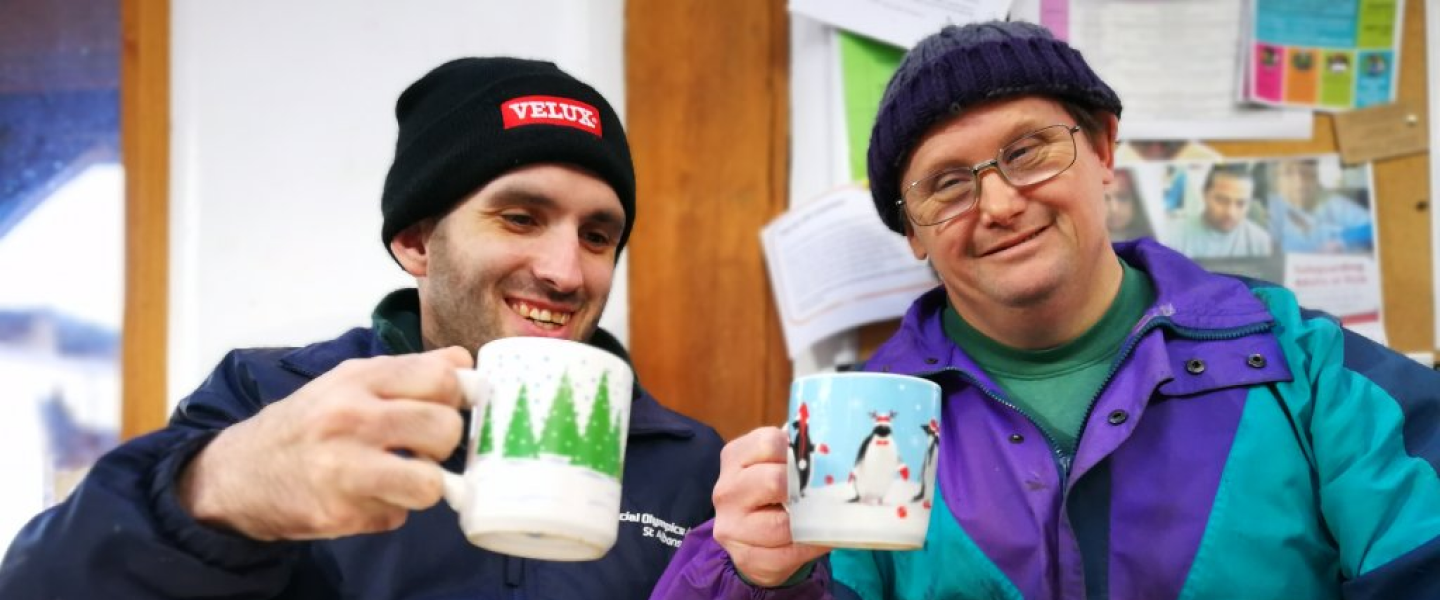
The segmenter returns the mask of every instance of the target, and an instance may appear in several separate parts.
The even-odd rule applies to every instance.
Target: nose
[[[977,208],[982,216],[982,224],[995,224],[1004,225],[1009,223],[1025,209],[1026,201],[1017,188],[1011,185],[998,168],[987,168],[976,175]],[[986,177],[991,175],[995,178],[984,185]]]
[[[579,289],[583,283],[581,256],[582,250],[578,236],[573,232],[553,231],[544,237],[532,258],[532,271],[537,278],[553,291],[567,293]]]

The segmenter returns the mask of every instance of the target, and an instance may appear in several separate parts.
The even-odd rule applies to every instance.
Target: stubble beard
[[[430,301],[431,314],[426,316],[430,322],[421,328],[427,331],[427,344],[434,347],[461,346],[474,353],[486,343],[505,336],[500,321],[503,317],[499,310],[509,310],[508,307],[499,306],[497,301],[487,298],[482,290],[472,289],[470,285],[460,281],[452,281],[450,275],[431,278]]]

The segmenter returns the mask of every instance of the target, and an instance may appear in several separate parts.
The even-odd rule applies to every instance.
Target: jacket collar
[[[1128,263],[1146,273],[1155,285],[1157,298],[1148,315],[1154,317],[1166,317],[1170,323],[1181,328],[1197,330],[1229,330],[1273,323],[1273,317],[1265,304],[1251,293],[1247,284],[1238,278],[1211,273],[1183,255],[1148,238],[1115,244],[1116,253]]]
[[[392,328],[406,327],[409,322],[417,329],[412,337],[409,332],[401,332],[405,338],[418,339],[419,315],[406,313],[404,318],[395,318],[394,311],[418,311],[418,291],[412,288],[395,291],[386,296],[377,307],[375,317],[377,328],[355,328],[335,339],[292,350],[281,357],[281,364],[291,371],[313,378],[329,371],[345,360],[408,353],[413,349],[407,347],[391,348],[397,344],[387,344],[385,337],[394,342],[396,333],[392,331],[382,337],[380,332]],[[681,416],[665,408],[641,386],[637,373],[634,379],[629,432],[630,436],[657,434],[681,437],[694,437],[693,427]],[[628,353],[618,339],[605,330],[597,328],[587,343],[616,355],[633,367]]]
[[[1263,302],[1250,293],[1246,283],[1236,278],[1210,273],[1186,257],[1148,238],[1114,244],[1117,254],[1130,265],[1146,273],[1154,285],[1157,299],[1136,327],[1137,331],[1157,325],[1174,330],[1182,337],[1198,338],[1249,329],[1263,330],[1273,325],[1273,317]],[[902,321],[899,334],[881,347],[867,364],[866,369],[912,374],[932,372],[944,367],[956,367],[986,382],[981,369],[945,335],[941,320],[948,300],[943,286],[927,291],[912,304]]]

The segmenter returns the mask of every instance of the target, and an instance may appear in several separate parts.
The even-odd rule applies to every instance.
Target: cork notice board
[[[1384,315],[1389,347],[1402,352],[1435,352],[1429,192],[1430,177],[1428,151],[1374,162],[1375,205]],[[1407,0],[1404,9],[1398,103],[1424,123],[1427,119],[1427,107],[1425,1]],[[1338,148],[1334,132],[1334,119],[1328,114],[1316,113],[1312,140],[1225,142],[1208,142],[1211,146],[1229,158],[1266,157],[1294,154],[1337,153]],[[895,329],[896,321],[862,327],[860,343],[863,355],[867,355]]]
[[[1430,352],[1435,350],[1429,200],[1429,154],[1422,153],[1373,162],[1376,200],[1375,204],[1384,317],[1390,347],[1403,352]],[[1425,122],[1427,109],[1425,1],[1407,0],[1404,9],[1398,103]],[[1313,138],[1307,141],[1265,142],[1215,142],[1210,145],[1226,156],[1235,158],[1296,154],[1338,152],[1331,115],[1317,114]]]
[[[730,439],[756,426],[782,422],[791,370],[765,273],[758,237],[759,228],[786,209],[789,159],[789,23],[784,0],[737,3],[677,2],[661,0],[632,0],[626,3],[626,54],[627,124],[637,165],[638,202],[644,215],[632,238],[629,255],[631,350],[645,387],[672,408],[711,424]],[[1428,153],[1375,162],[1376,203],[1385,317],[1391,347],[1407,352],[1434,351],[1428,199]],[[1405,5],[1399,99],[1420,113],[1426,110],[1424,0],[1409,0]],[[1247,157],[1338,152],[1330,116],[1316,116],[1314,140],[1211,144],[1227,156]],[[859,335],[863,357],[897,327],[893,321],[864,327]]]

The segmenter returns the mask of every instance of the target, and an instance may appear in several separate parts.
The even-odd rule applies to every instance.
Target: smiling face
[[[1003,314],[1011,318],[1035,308],[1045,308],[1050,314],[1083,321],[1102,313],[1118,288],[1119,268],[1107,235],[1104,190],[1113,177],[1113,143],[1116,120],[1108,114],[1101,122],[1100,141],[1084,130],[1075,134],[1076,159],[1068,169],[1051,179],[1020,188],[1013,187],[992,169],[981,174],[986,180],[976,207],[956,218],[932,227],[909,226],[907,236],[917,258],[928,258],[946,287],[952,305],[981,330],[1005,342],[1004,336],[986,330],[988,322],[1004,328]],[[1028,132],[1054,124],[1075,125],[1075,119],[1057,102],[1041,97],[1024,97],[981,105],[936,126],[921,138],[903,172],[902,182],[909,182],[943,169],[972,165],[994,157],[996,150]]]
[[[594,332],[612,283],[618,240],[626,218],[617,195],[605,181],[581,169],[563,165],[541,164],[518,168],[490,182],[438,220],[424,221],[398,234],[391,248],[408,272],[416,276],[420,294],[422,333],[427,348],[460,345],[473,351],[490,340],[517,335],[585,340]]]

